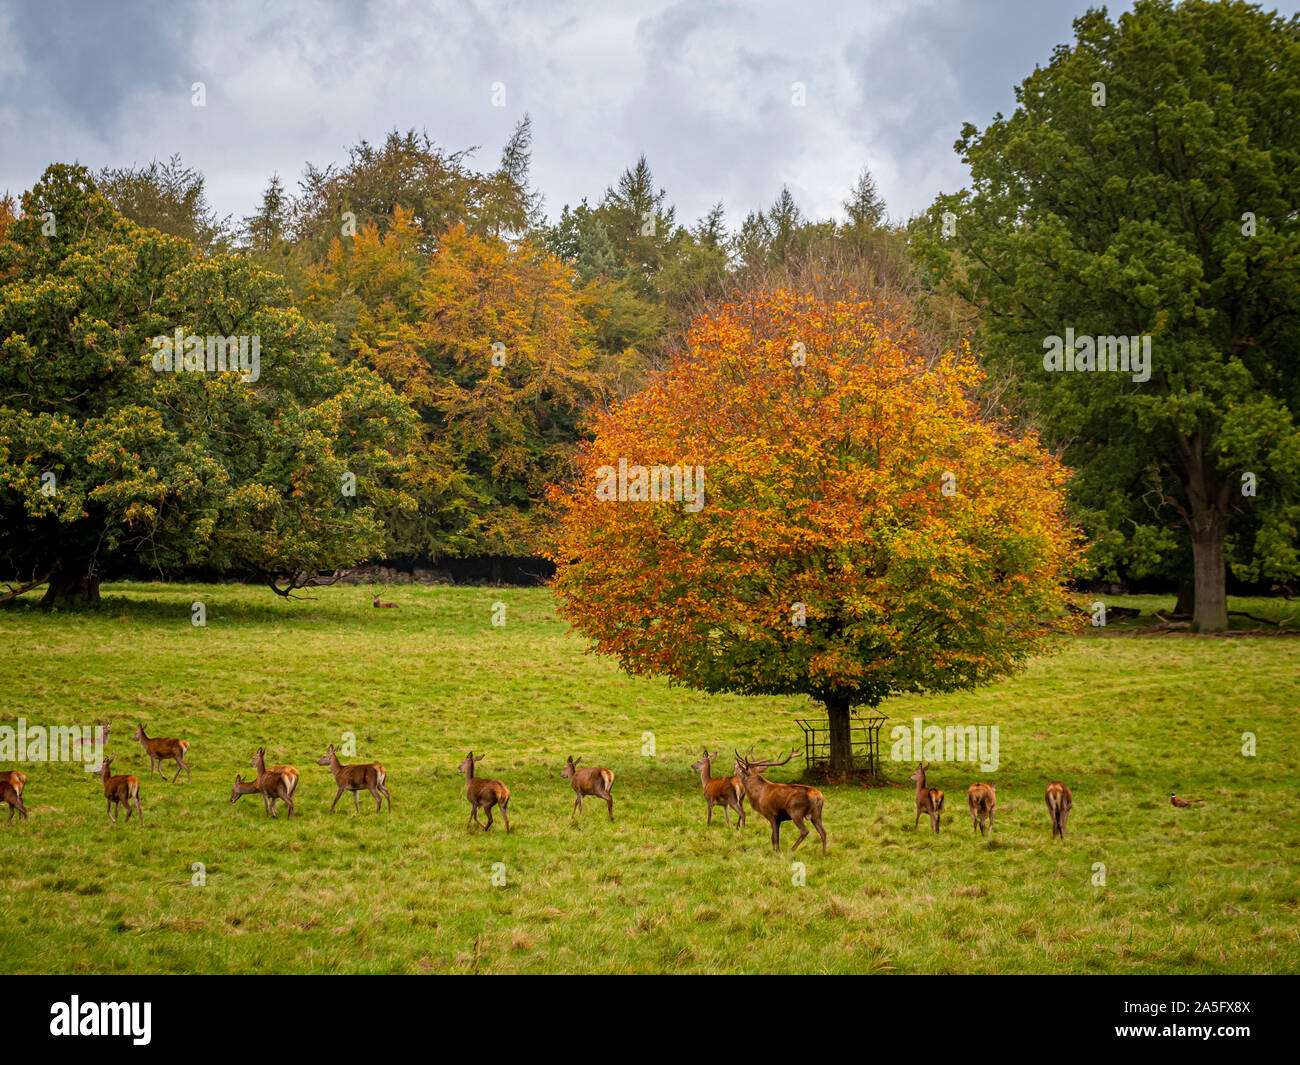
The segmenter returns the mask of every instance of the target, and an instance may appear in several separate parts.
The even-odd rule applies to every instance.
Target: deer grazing
[[[944,792],[939,789],[928,788],[926,784],[926,770],[930,768],[928,764],[918,764],[917,770],[908,778],[917,784],[915,797],[916,815],[914,822],[914,831],[916,830],[921,814],[926,813],[929,817],[933,832],[937,834],[940,830],[940,817],[944,802]]]
[[[508,819],[507,808],[510,798],[510,791],[501,781],[489,778],[477,778],[474,774],[475,765],[485,757],[485,755],[474,756],[471,750],[458,766],[458,771],[466,776],[467,782],[466,795],[471,807],[471,821],[487,831],[493,823],[492,806],[499,806],[508,834],[511,830]],[[478,812],[481,808],[487,815],[486,826],[478,820]]]
[[[772,843],[775,850],[780,851],[779,832],[782,821],[792,821],[802,834],[791,848],[792,854],[809,833],[804,820],[810,821],[821,837],[824,856],[827,848],[827,834],[822,825],[823,793],[818,789],[807,785],[770,782],[761,775],[764,770],[780,766],[789,762],[794,753],[793,748],[784,760],[778,761],[758,761],[736,753],[736,764],[745,793],[753,809],[768,820],[772,828]]]
[[[373,608],[398,608],[398,604],[393,602],[381,601],[379,595],[375,594],[372,601]]]
[[[562,778],[569,779],[576,794],[574,809],[581,816],[583,806],[582,801],[584,796],[593,796],[606,801],[611,822],[614,820],[613,813],[612,786],[615,775],[613,771],[599,767],[577,768],[577,763],[581,760],[569,756],[562,771]]]
[[[285,801],[291,819],[295,814],[293,795],[298,784],[299,774],[295,767],[288,765],[273,766],[268,770],[265,764],[265,747],[257,749],[250,766],[257,771],[256,789],[262,793],[266,810],[271,817],[277,817],[275,807],[277,800]],[[237,800],[237,795],[232,795],[232,803]]]
[[[979,830],[985,837],[993,828],[994,812],[996,804],[995,786],[987,783],[974,783],[968,790],[968,805],[973,821],[973,830]]]
[[[110,768],[113,758],[103,760],[101,767],[104,792],[107,800],[107,811],[112,822],[117,822],[117,809],[120,803],[127,809],[126,819],[129,823],[133,804],[139,816],[139,823],[143,824],[143,814],[139,798],[140,780],[133,775],[112,776]]]
[[[133,737],[142,744],[150,760],[151,768],[151,780],[154,779],[154,772],[163,758],[174,759],[178,768],[173,783],[177,781],[183,768],[187,775],[187,783],[192,781],[189,767],[183,760],[191,744],[182,739],[168,738],[152,739],[146,736],[144,724],[139,723]]]
[[[1072,795],[1068,786],[1059,782],[1050,782],[1046,790],[1046,802],[1052,824],[1052,831],[1053,839],[1059,838],[1064,840],[1066,822],[1072,806]]]
[[[0,771],[0,800],[9,805],[10,813],[8,820],[12,821],[15,813],[19,814],[22,820],[28,820],[28,811],[22,801],[22,795],[27,775],[17,770],[10,771]]]
[[[707,807],[707,816],[706,825],[710,825],[714,806],[720,804],[724,806],[724,816],[730,828],[730,811],[734,809],[738,815],[737,830],[743,827],[745,819],[743,804],[744,791],[738,776],[718,777],[711,777],[711,766],[718,754],[709,755],[707,748],[703,748],[703,757],[691,765],[692,770],[699,772]]]
[[[347,765],[340,764],[335,746],[329,745],[326,755],[318,759],[317,765],[329,767],[338,787],[335,799],[329,811],[333,813],[339,799],[345,791],[352,791],[354,799],[354,809],[359,813],[358,792],[363,789],[368,790],[377,802],[377,813],[383,810],[384,798],[388,799],[388,808],[391,813],[391,797],[385,785],[387,771],[379,763]]]

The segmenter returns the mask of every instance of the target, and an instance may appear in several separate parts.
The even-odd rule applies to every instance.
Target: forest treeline
[[[323,571],[382,556],[427,560],[538,556],[549,543],[544,487],[563,477],[594,413],[619,402],[682,354],[684,334],[703,309],[759,290],[830,298],[854,291],[898,307],[932,356],[969,342],[985,374],[977,393],[983,416],[1034,434],[1071,469],[1069,510],[1088,540],[1082,577],[1168,581],[1204,630],[1226,626],[1225,574],[1266,589],[1300,577],[1300,100],[1300,16],[1287,19],[1240,0],[1140,0],[1119,19],[1091,10],[1075,21],[1075,35],[1018,86],[1015,113],[962,129],[956,146],[972,181],[912,219],[892,219],[865,167],[834,219],[808,217],[786,186],[731,229],[721,202],[697,220],[682,218],[643,156],[588,199],[547,211],[529,175],[533,128],[525,115],[492,165],[414,129],[353,145],[338,163],[306,165],[293,187],[274,174],[248,217],[220,217],[208,203],[203,175],[178,157],[120,169],[52,165],[33,189],[0,204],[0,576],[14,594],[48,580],[50,600],[93,598],[99,577],[124,558],[166,574],[189,567],[256,573],[283,592]],[[179,329],[206,337],[259,337],[262,365],[256,386],[237,388],[227,375],[156,374],[149,365],[150,343]],[[1143,374],[1054,372],[1043,352],[1086,340],[1088,370],[1095,343],[1129,341],[1151,358]]]

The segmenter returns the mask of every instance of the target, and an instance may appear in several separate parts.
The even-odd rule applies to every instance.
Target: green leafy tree
[[[1078,472],[1071,489],[1072,506],[1094,541],[1094,565],[1159,567],[1178,557],[1191,558],[1196,628],[1212,632],[1226,627],[1225,562],[1249,579],[1288,580],[1300,572],[1300,438],[1295,417],[1300,391],[1300,16],[1286,20],[1239,0],[1223,2],[1141,0],[1116,22],[1097,9],[1075,21],[1075,43],[1062,46],[1018,88],[1016,112],[981,131],[967,124],[957,145],[973,176],[970,189],[938,199],[925,224],[931,270],[982,311],[982,348],[1009,401],[1037,418],[1047,439]],[[1076,337],[1150,337],[1149,381],[1137,372],[1051,372],[1045,359],[1070,328]]]
[[[204,175],[200,172],[183,164],[179,155],[175,153],[165,164],[153,159],[146,167],[104,168],[95,175],[95,184],[116,211],[140,225],[185,239],[207,254],[228,251],[233,243],[234,231],[230,216],[218,216],[207,200]]]
[[[94,602],[102,574],[121,561],[254,572],[283,595],[318,572],[349,565],[379,550],[384,539],[377,510],[402,503],[394,481],[416,424],[408,405],[374,374],[360,366],[339,366],[328,356],[326,328],[311,325],[290,303],[282,281],[245,259],[220,254],[202,258],[188,242],[135,224],[112,209],[84,168],[55,164],[23,199],[23,216],[5,227],[0,256],[0,571],[23,587],[49,581],[46,603]],[[166,368],[178,330],[183,338],[181,371]]]

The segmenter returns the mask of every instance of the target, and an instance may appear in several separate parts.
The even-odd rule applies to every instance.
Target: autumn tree
[[[1300,340],[1300,21],[1239,2],[1141,0],[1115,21],[1101,8],[1076,19],[1074,42],[1061,46],[1017,88],[1017,109],[981,130],[966,124],[956,147],[971,170],[970,189],[938,199],[928,219],[930,269],[981,312],[981,346],[991,370],[1007,383],[1006,401],[1026,410],[1078,474],[1071,486],[1072,508],[1091,536],[1093,564],[1102,572],[1154,570],[1185,559],[1193,584],[1194,626],[1205,633],[1227,627],[1226,563],[1248,580],[1286,581],[1300,573]],[[1149,344],[1150,364],[1134,372],[1057,372],[1044,350],[1075,336],[1085,371],[1094,337]]]
[[[398,534],[406,551],[428,555],[529,555],[541,550],[545,522],[538,508],[546,483],[558,475],[580,434],[580,413],[606,393],[611,368],[596,349],[583,310],[583,297],[565,264],[528,240],[508,242],[457,226],[440,236],[435,253],[424,259],[416,220],[400,207],[384,228],[367,224],[347,246],[338,241],[313,282],[311,299],[318,312],[352,298],[358,307],[350,343],[350,356],[376,371],[407,397],[424,424],[423,444],[415,458],[412,490],[420,502],[419,520],[399,526]]]
[[[327,330],[310,324],[288,301],[283,282],[244,259],[219,254],[203,257],[187,241],[138,226],[113,210],[83,168],[55,164],[23,199],[23,216],[6,227],[0,251],[0,577],[28,587],[48,581],[47,604],[95,601],[104,570],[125,559],[161,568],[196,566],[254,573],[284,594],[321,570],[352,564],[382,547],[378,509],[398,506],[395,471],[415,426],[408,406],[367,368],[337,365],[327,354]]]
[[[554,586],[562,614],[599,652],[615,656],[629,673],[658,675],[705,691],[809,696],[823,704],[829,717],[833,772],[850,767],[850,712],[855,705],[875,706],[893,693],[963,690],[1008,674],[1050,644],[1045,621],[1059,613],[1076,550],[1074,532],[1062,513],[1066,471],[1030,437],[1016,437],[982,418],[970,395],[981,374],[965,349],[925,358],[898,308],[851,298],[825,300],[779,292],[753,294],[698,318],[683,352],[645,389],[594,420],[593,439],[579,450],[569,478],[551,491],[560,518]]]

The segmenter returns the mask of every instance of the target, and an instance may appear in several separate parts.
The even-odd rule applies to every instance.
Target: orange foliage
[[[875,703],[894,692],[962,689],[1007,673],[1049,646],[1050,631],[1040,623],[1060,612],[1079,541],[1063,510],[1067,471],[1037,444],[982,420],[968,394],[981,373],[965,348],[926,362],[897,308],[848,298],[831,302],[777,291],[752,295],[695,320],[684,352],[642,392],[594,421],[594,439],[580,450],[570,478],[550,491],[560,515],[554,586],[563,616],[601,652],[617,656],[629,672],[659,674],[707,691],[808,694],[829,704]],[[596,490],[623,458],[629,464],[703,467],[705,501],[696,514],[678,501],[638,502],[600,499]]]

